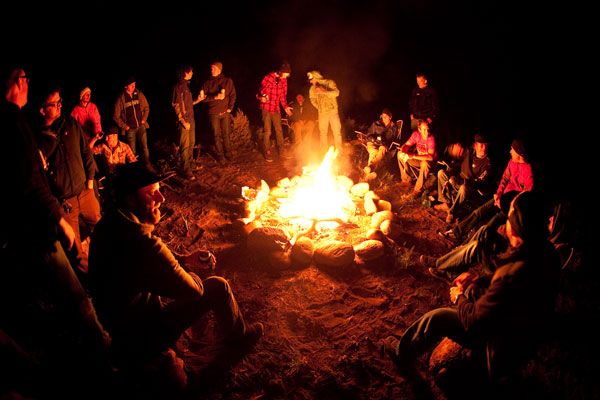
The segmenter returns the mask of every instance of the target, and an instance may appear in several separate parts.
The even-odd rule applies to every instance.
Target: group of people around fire
[[[6,212],[1,231],[0,329],[1,369],[12,376],[14,388],[32,395],[63,392],[66,376],[81,379],[79,389],[100,386],[115,373],[134,374],[150,365],[182,366],[173,349],[181,334],[210,309],[221,327],[223,344],[243,352],[250,350],[264,334],[262,322],[246,323],[228,281],[218,276],[203,279],[187,269],[153,231],[161,218],[161,183],[165,178],[152,166],[147,137],[149,102],[130,77],[114,104],[112,125],[104,130],[89,86],[80,91],[79,101],[70,114],[64,112],[60,89],[47,90],[39,107],[39,122],[33,121],[24,109],[29,100],[30,77],[23,68],[14,68],[6,78],[5,95],[0,111],[0,126],[12,157],[2,158],[0,172],[13,195],[2,197],[2,209]],[[557,214],[546,214],[542,197],[534,189],[534,175],[523,140],[515,138],[510,145],[510,159],[496,188],[493,164],[488,156],[489,141],[481,134],[474,135],[472,147],[448,146],[448,161],[437,172],[437,209],[445,212],[448,229],[439,233],[459,246],[438,260],[422,259],[432,275],[453,283],[449,294],[457,307],[432,310],[409,327],[403,335],[386,338],[381,349],[405,372],[420,350],[447,336],[464,345],[487,349],[488,367],[492,376],[504,375],[510,368],[507,347],[531,350],[534,329],[539,328],[551,312],[561,260],[556,251],[563,242],[547,239],[557,228]],[[368,162],[364,170],[367,179],[394,160],[404,185],[412,185],[411,198],[417,198],[428,185],[439,163],[432,127],[439,114],[436,92],[428,86],[426,75],[417,74],[417,86],[410,97],[411,136],[401,144],[399,129],[387,107],[367,133]],[[330,130],[335,148],[342,149],[343,138],[338,106],[339,90],[335,82],[314,70],[307,73],[309,100],[318,115],[304,113],[304,95],[297,95],[294,109],[287,102],[287,79],[292,71],[288,62],[263,77],[257,96],[263,124],[262,150],[266,163],[276,156],[271,145],[272,129],[278,157],[286,157],[280,112],[290,118],[293,138],[296,142],[318,130],[320,148],[327,148]],[[180,67],[170,103],[177,119],[179,148],[179,173],[185,178],[194,181],[195,105],[206,102],[219,163],[225,163],[234,157],[230,139],[236,92],[232,79],[224,76],[222,62],[211,63],[211,75],[195,97],[189,89],[194,70],[189,66]],[[110,201],[98,201],[98,169],[108,176],[105,189]],[[476,277],[467,269],[478,262],[486,266],[487,276]],[[214,269],[215,257],[209,251],[205,257],[206,267]],[[529,288],[536,285],[537,293],[533,302]]]

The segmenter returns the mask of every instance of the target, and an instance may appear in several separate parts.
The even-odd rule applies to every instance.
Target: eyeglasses
[[[45,103],[45,107],[62,107],[62,99],[60,99],[54,102],[49,102]]]

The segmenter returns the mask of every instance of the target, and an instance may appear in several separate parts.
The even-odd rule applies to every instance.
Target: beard
[[[160,205],[156,206],[149,206],[142,208],[139,212],[135,213],[138,218],[142,223],[146,223],[155,225],[159,223],[161,218]]]

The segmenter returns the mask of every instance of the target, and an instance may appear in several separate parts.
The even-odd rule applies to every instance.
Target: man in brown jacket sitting
[[[90,249],[90,282],[93,300],[100,319],[112,336],[117,365],[134,365],[152,359],[173,346],[181,334],[206,312],[212,310],[225,334],[224,341],[227,345],[246,350],[252,347],[264,333],[262,323],[245,324],[230,286],[225,279],[215,276],[202,280],[195,274],[182,268],[169,249],[153,231],[161,216],[160,207],[165,199],[160,190],[160,182],[162,178],[138,163],[120,166],[117,170],[112,184],[115,194],[116,206],[101,219],[94,232]]]

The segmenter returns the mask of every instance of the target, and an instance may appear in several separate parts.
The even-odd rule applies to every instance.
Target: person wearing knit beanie
[[[83,98],[86,94],[90,94],[91,96],[91,89],[89,87],[85,87],[85,88],[81,90],[80,95],[80,100],[83,99]]]
[[[519,155],[523,157],[526,157],[526,151],[524,143],[522,140],[517,138],[518,139],[514,139],[511,143],[511,148]]]
[[[80,92],[78,104],[72,109],[71,116],[82,126],[87,140],[90,142],[94,139],[98,140],[102,134],[101,117],[97,106],[91,100],[91,87],[84,87]]]
[[[548,233],[547,224],[547,219],[544,213],[544,208],[539,194],[532,192],[522,192],[513,199],[508,217],[512,233],[522,239],[527,241],[539,239],[547,237]]]

